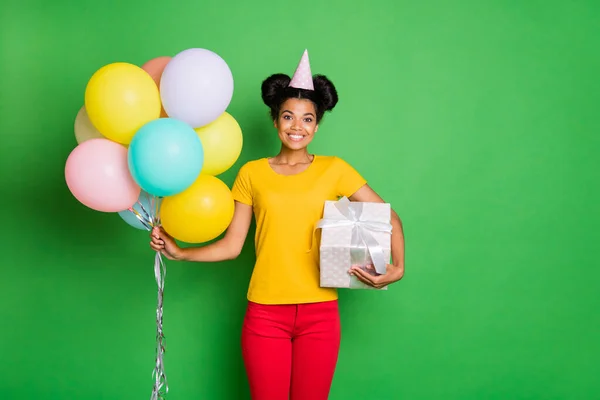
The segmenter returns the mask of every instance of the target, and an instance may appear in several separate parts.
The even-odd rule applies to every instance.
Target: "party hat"
[[[289,85],[287,86],[296,88],[310,90],[314,90],[312,75],[310,67],[308,52],[309,51],[305,50]]]

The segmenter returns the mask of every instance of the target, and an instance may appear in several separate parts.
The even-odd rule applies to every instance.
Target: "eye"
[[[284,115],[283,118],[286,119],[291,119],[291,116],[287,115]]]
[[[305,121],[305,122],[310,123],[314,120],[313,119],[309,117],[310,118],[306,118]]]

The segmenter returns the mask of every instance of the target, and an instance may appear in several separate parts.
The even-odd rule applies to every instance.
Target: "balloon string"
[[[166,394],[169,390],[164,366],[165,340],[163,329],[163,304],[164,290],[166,271],[166,266],[161,253],[157,251],[155,256],[154,267],[154,272],[158,290],[156,316],[156,343],[155,366],[152,373],[152,378],[155,380],[152,391],[151,400],[164,400]],[[148,211],[140,201],[136,202],[142,212],[140,212],[131,206],[128,210],[133,213],[148,231],[151,231],[153,227],[160,226],[159,210],[162,202],[162,198],[145,193],[147,204],[150,206]]]
[[[148,221],[150,223],[151,223],[153,218],[152,217],[148,210],[147,211],[143,204],[143,203],[138,200],[137,203],[139,206],[144,216]]]
[[[135,208],[131,207],[127,210],[130,211],[137,218],[148,231],[152,231],[152,218],[146,213],[145,212],[142,205],[138,201],[138,203],[142,209],[142,213],[138,212]],[[141,214],[144,213],[144,215]]]
[[[155,259],[155,276],[158,288],[158,293],[156,317],[157,330],[156,333],[156,352],[155,367],[152,374],[155,381],[151,397],[151,400],[162,400],[169,389],[165,372],[164,364],[165,342],[165,337],[163,331],[163,298],[166,269],[164,261],[160,252],[157,252]]]

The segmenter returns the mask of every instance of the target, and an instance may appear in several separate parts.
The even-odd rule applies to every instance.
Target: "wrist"
[[[187,256],[188,258],[188,255],[187,248],[178,248],[177,252],[174,255],[173,253],[174,258],[178,261],[188,261]]]

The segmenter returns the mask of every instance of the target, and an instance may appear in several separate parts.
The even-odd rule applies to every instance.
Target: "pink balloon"
[[[172,58],[168,56],[161,56],[150,60],[143,64],[141,68],[145,70],[153,79],[160,91],[160,82],[162,74],[166,66]],[[161,107],[161,113],[160,117],[168,117],[167,113],[165,112],[164,107]]]
[[[131,207],[137,202],[141,189],[132,178],[128,168],[127,149],[118,143],[102,138],[94,138],[80,144],[71,152],[66,161],[65,172],[66,183],[73,196],[84,205],[94,210],[104,212],[117,212],[125,210]]]

